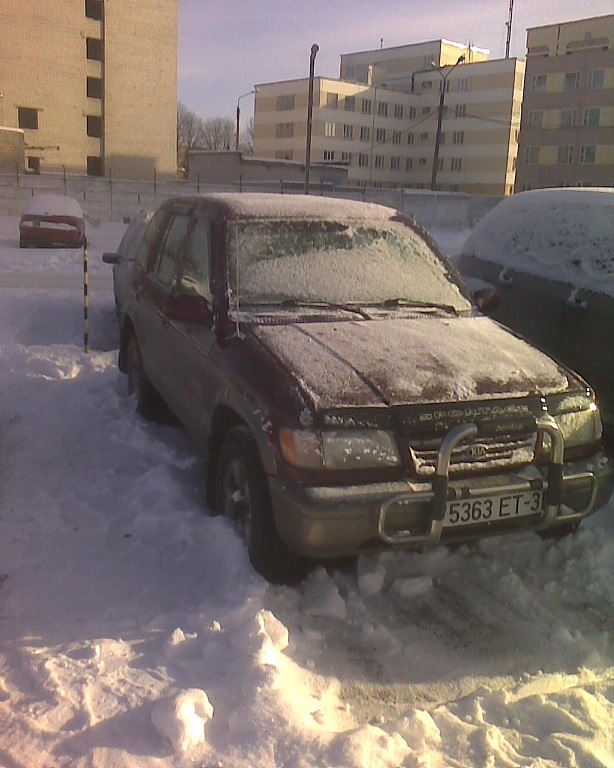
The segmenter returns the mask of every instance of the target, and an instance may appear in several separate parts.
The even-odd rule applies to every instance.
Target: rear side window
[[[191,231],[186,241],[184,248],[179,288],[182,293],[195,294],[211,301],[212,297],[210,274],[210,249],[209,228],[207,224],[197,221]]]
[[[150,274],[156,277],[158,281],[168,288],[171,286],[175,272],[181,244],[185,236],[190,217],[186,214],[175,214],[172,219],[164,237],[159,241],[157,251],[154,256]]]

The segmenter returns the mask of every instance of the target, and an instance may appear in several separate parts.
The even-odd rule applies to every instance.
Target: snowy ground
[[[553,544],[528,533],[449,551],[364,557],[330,571],[320,568],[299,588],[270,587],[251,570],[242,545],[226,520],[208,516],[203,508],[203,462],[179,427],[147,424],[137,417],[116,364],[117,331],[113,308],[110,268],[100,263],[100,253],[117,244],[125,225],[109,224],[90,230],[90,353],[82,352],[81,252],[18,250],[16,218],[0,218],[0,718],[0,767],[5,768],[169,768],[176,766],[239,768],[312,768],[328,766],[359,768],[515,766],[589,768],[614,764],[614,503],[595,515],[575,537]],[[450,254],[459,252],[463,233],[435,233]]]

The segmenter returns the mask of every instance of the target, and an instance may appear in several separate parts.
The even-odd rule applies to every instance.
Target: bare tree
[[[199,146],[202,140],[202,134],[203,120],[194,112],[180,102],[178,102],[177,113],[177,138],[178,148],[183,148],[190,149]]]
[[[204,149],[213,150],[227,150],[235,147],[235,124],[233,120],[229,118],[217,117],[206,119],[202,121],[202,145]]]
[[[254,119],[251,116],[246,127],[241,131],[239,148],[247,155],[253,154]]]

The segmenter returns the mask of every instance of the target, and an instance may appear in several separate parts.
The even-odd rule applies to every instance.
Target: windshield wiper
[[[306,301],[295,299],[286,299],[280,303],[280,306],[284,308],[289,307],[299,307],[325,309],[334,309],[341,310],[357,314],[366,319],[370,319],[370,317],[366,311],[357,305],[320,301]]]
[[[435,309],[444,311],[455,315],[459,315],[459,311],[451,305],[434,302],[417,300],[415,299],[408,299],[400,297],[387,299],[376,305],[386,308],[406,307],[413,308]]]

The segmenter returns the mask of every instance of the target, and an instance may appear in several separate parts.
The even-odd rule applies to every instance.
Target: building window
[[[421,166],[423,166],[427,164],[427,159],[422,157],[418,159],[418,164]]]
[[[323,157],[324,161],[333,161],[334,159],[334,151],[332,150],[324,150]]]
[[[337,109],[338,105],[338,94],[332,93],[326,93],[326,108]]]
[[[458,81],[458,91],[461,92],[466,92],[470,90],[469,78],[460,78]]]
[[[424,141],[428,140],[429,135],[428,132],[421,132],[420,135],[420,140],[423,141]]]
[[[589,71],[587,81],[587,85],[588,89],[602,89],[604,86],[604,68],[599,70],[593,70]]]
[[[413,158],[406,158],[406,164],[405,162],[406,170],[407,171],[409,171],[413,169]]]
[[[382,128],[378,128],[376,131],[376,141],[381,144],[386,142],[386,130]]]
[[[560,127],[563,128],[575,127],[577,124],[577,113],[576,109],[570,108],[562,109],[560,115]]]
[[[102,83],[102,79],[94,77],[87,77],[87,83],[86,90],[88,98],[102,99],[103,94]]]
[[[88,18],[93,19],[98,21],[102,20],[102,0],[85,0],[85,16]]]
[[[293,150],[279,150],[275,152],[275,158],[279,160],[293,160]]]
[[[446,142],[446,132],[440,132],[439,139],[440,145],[444,145]]]
[[[584,110],[583,121],[583,127],[598,127],[600,123],[600,107],[592,107]]]
[[[371,114],[372,107],[372,103],[370,99],[364,99],[363,97],[361,105],[361,110],[363,114]]]
[[[458,118],[462,118],[466,117],[466,111],[467,109],[466,104],[459,104],[455,106],[455,117]]]
[[[431,113],[431,108],[430,106],[426,106],[422,108],[422,114],[426,115]]]
[[[96,156],[87,156],[87,174],[91,176],[103,176],[103,168],[102,157]]]
[[[528,117],[528,126],[531,128],[543,128],[543,122],[544,114],[543,110],[530,110]]]
[[[370,128],[366,126],[361,126],[360,133],[360,137],[361,141],[369,141],[370,139]]]
[[[417,112],[416,107],[412,106],[410,107],[409,108],[409,119],[415,119],[417,116]]]
[[[383,169],[385,166],[385,157],[382,155],[376,155],[375,158],[375,168],[379,169]]]
[[[526,146],[524,153],[524,163],[528,165],[538,164],[539,162],[540,146]]]
[[[341,157],[341,162],[351,164],[352,160],[352,154],[351,152],[343,151]]]
[[[451,163],[450,170],[453,172],[461,172],[462,168],[462,158],[451,158]]]
[[[396,170],[396,171],[400,170],[400,157],[394,156],[395,157],[391,157],[390,165],[391,169],[392,170]]]
[[[95,116],[87,115],[87,135],[91,137],[98,138],[102,137],[102,118],[99,116]]]
[[[289,95],[281,95],[277,97],[276,102],[276,111],[282,111],[293,110],[295,107],[295,97],[294,93]]]
[[[344,138],[347,139],[353,139],[353,130],[354,126],[351,124],[345,124],[344,127]]]
[[[453,134],[453,144],[464,144],[464,131],[455,131]]]
[[[432,90],[433,85],[433,81],[431,80],[425,80],[421,82],[421,90]]]
[[[409,132],[408,135],[408,139],[407,143],[411,145],[412,144],[414,144],[415,140],[415,135],[413,132]]]
[[[292,138],[294,135],[294,123],[276,123],[276,138]]]
[[[101,39],[86,37],[86,58],[93,60],[102,61],[103,58],[102,41]]]
[[[18,127],[21,129],[27,129],[34,130],[38,129],[38,110],[36,109],[24,107],[18,107]]]
[[[596,161],[596,145],[582,145],[580,148],[580,164],[594,164]]]
[[[354,96],[346,96],[344,102],[344,110],[347,111],[354,112],[355,110],[355,102],[356,100]]]
[[[404,110],[404,109],[403,105],[397,104],[394,107],[394,117],[397,118],[403,118]]]
[[[544,93],[546,90],[546,85],[547,75],[543,74],[544,75],[533,75],[530,86],[530,93]]]
[[[325,122],[324,131],[325,136],[328,137],[335,137],[336,132],[335,127],[336,124],[331,122]]]
[[[573,161],[573,146],[569,145],[563,145],[558,147],[557,164],[571,164]]]
[[[32,156],[27,157],[27,164],[29,169],[36,175],[40,175],[41,171],[40,157]]]
[[[395,144],[400,144],[402,139],[402,135],[401,131],[393,131],[392,134],[392,143]]]
[[[581,73],[578,71],[574,72],[566,73],[565,76],[563,88],[564,91],[574,91],[580,88],[581,77]]]
[[[368,167],[369,163],[369,158],[368,154],[364,153],[360,153],[358,157],[358,163],[359,167]]]
[[[378,105],[378,115],[384,117],[388,116],[388,103],[386,102],[379,102]]]

